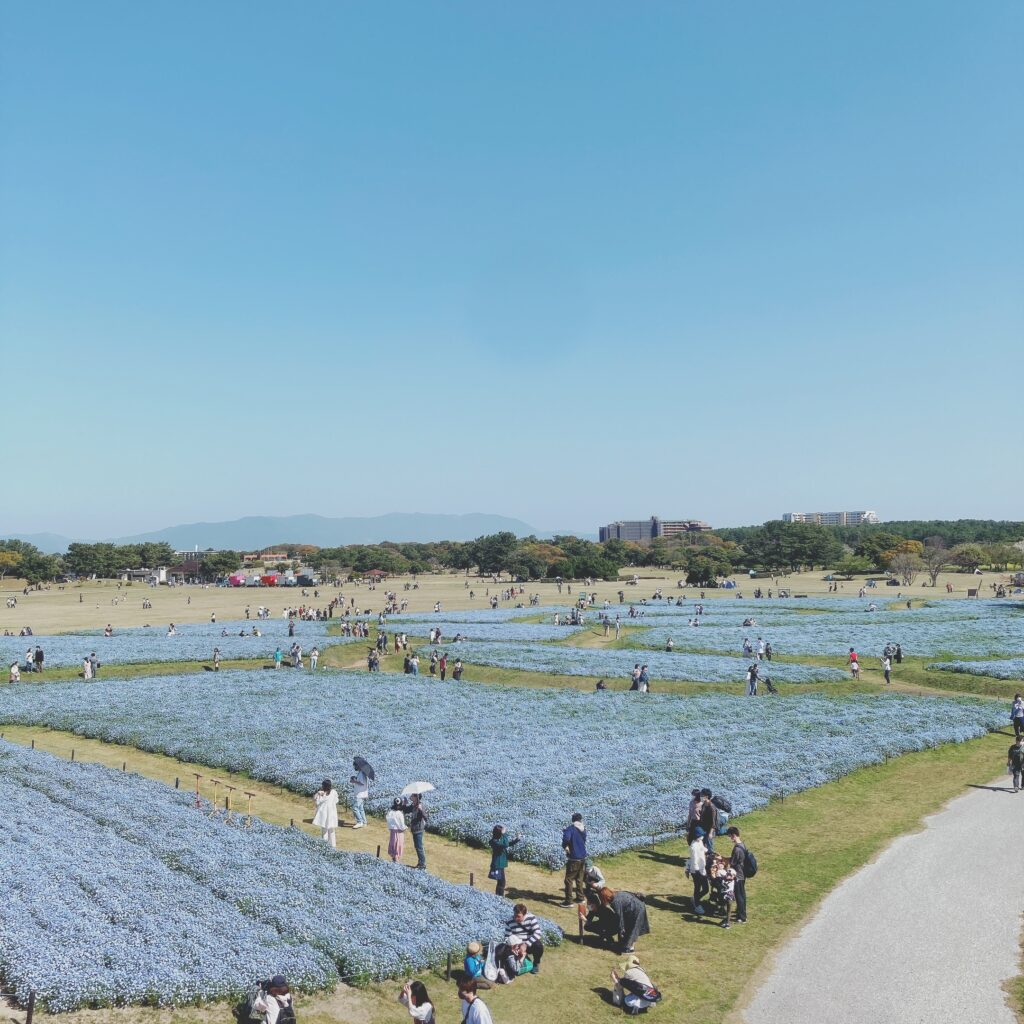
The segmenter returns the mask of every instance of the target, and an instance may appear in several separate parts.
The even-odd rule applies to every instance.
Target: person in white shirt
[[[689,845],[690,852],[687,873],[693,882],[693,890],[692,905],[694,913],[698,915],[704,915],[702,900],[709,891],[710,886],[707,877],[707,850],[704,840],[705,834],[704,829],[698,826],[692,832],[693,838]]]
[[[333,787],[330,779],[324,779],[321,788],[314,796],[316,810],[313,820],[314,825],[321,828],[323,833],[323,839],[331,844],[332,848],[336,848],[336,833],[338,826],[338,793]]]
[[[463,1024],[493,1024],[493,1019],[488,1008],[477,994],[477,982],[473,979],[465,979],[458,985],[458,995],[461,1002]]]
[[[319,655],[319,650],[315,645],[310,652],[310,671],[316,671]]]
[[[419,981],[407,981],[399,996],[399,1000],[407,1009],[412,1020],[424,1024],[434,1024],[435,1018],[433,1007],[424,984]]]
[[[270,981],[267,990],[262,992],[253,1000],[252,1007],[256,1012],[264,1014],[264,1024],[275,1024],[295,1021],[295,1015],[292,1006],[292,997],[286,979],[281,975],[276,975]]]
[[[386,813],[386,821],[389,832],[388,854],[393,863],[399,863],[404,853],[404,836],[407,828],[401,800],[397,798],[393,801],[391,809]]]
[[[361,828],[366,826],[365,808],[364,804],[369,795],[368,788],[368,775],[360,769],[357,762],[353,760],[353,766],[355,773],[350,779],[353,789],[353,811],[356,821],[354,828]]]

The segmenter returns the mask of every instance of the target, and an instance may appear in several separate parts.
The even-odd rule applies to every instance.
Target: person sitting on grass
[[[541,926],[536,916],[528,912],[527,905],[518,902],[513,908],[513,917],[505,924],[505,941],[507,945],[514,946],[521,942],[525,944],[533,965],[532,973],[539,974],[544,950]]]
[[[473,940],[466,946],[466,955],[464,959],[464,972],[466,980],[474,980],[480,989],[491,989],[491,984],[484,976],[484,971],[486,960],[481,943]]]
[[[610,974],[613,983],[612,998],[613,1005],[622,1007],[625,1013],[632,1016],[645,1012],[657,1003],[662,997],[648,975],[642,968],[637,957],[633,955],[627,957],[617,972],[614,968]]]
[[[497,979],[500,984],[508,984],[513,982],[518,976],[534,972],[534,963],[529,955],[527,944],[523,939],[513,938],[500,946],[496,952],[497,961],[500,965]]]

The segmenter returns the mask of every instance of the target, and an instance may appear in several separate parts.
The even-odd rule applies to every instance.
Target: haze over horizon
[[[180,523],[314,512],[330,516],[483,511],[586,534],[617,518],[701,518],[717,526],[756,524],[790,511],[875,508],[883,519],[1021,518],[1024,495],[1016,433],[1001,421],[1024,369],[1024,136],[1016,130],[1024,100],[1024,6],[1004,0],[978,7],[913,1],[884,9],[790,2],[765,5],[394,5],[362,8],[315,2],[288,11],[227,1],[206,9],[99,2],[7,6],[0,17],[0,218],[0,334],[15,401],[7,451],[8,500],[0,532],[124,537]]]

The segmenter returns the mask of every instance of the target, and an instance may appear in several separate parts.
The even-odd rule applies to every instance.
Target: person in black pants
[[[740,837],[740,831],[736,826],[731,826],[725,831],[733,843],[733,848],[729,863],[731,868],[736,872],[736,876],[734,889],[736,908],[736,922],[740,924],[746,923],[747,915],[744,866],[746,853],[746,849]]]

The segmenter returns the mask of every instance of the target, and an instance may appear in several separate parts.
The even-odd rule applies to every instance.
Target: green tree
[[[985,553],[981,546],[977,544],[966,543],[957,545],[951,552],[951,559],[952,563],[967,571],[972,572],[983,564],[985,557]]]
[[[202,561],[200,571],[203,578],[212,580],[232,574],[241,568],[242,560],[238,552],[230,550],[207,553]]]

